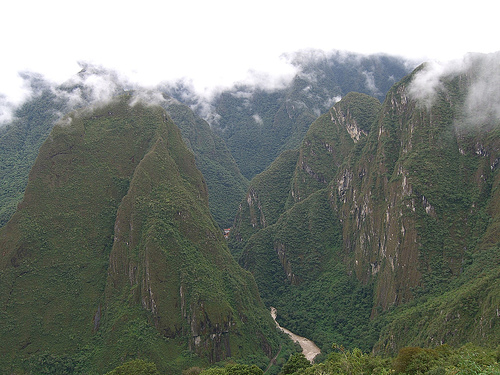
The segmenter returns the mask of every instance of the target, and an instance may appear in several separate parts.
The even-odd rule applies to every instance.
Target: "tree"
[[[160,375],[155,364],[151,362],[147,362],[141,359],[137,359],[125,363],[119,366],[113,370],[107,373],[106,375]]]
[[[311,364],[310,363],[302,353],[296,353],[291,356],[287,362],[283,367],[279,375],[283,375],[292,374],[300,370],[305,369],[311,366]]]
[[[259,367],[255,365],[231,364],[230,364],[225,367],[221,368],[222,367],[215,367],[209,368],[203,371],[202,371],[200,375],[263,375],[263,371]]]

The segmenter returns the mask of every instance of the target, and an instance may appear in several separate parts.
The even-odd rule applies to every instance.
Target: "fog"
[[[500,51],[495,53],[485,54],[469,53],[462,58],[443,63],[431,62],[424,65],[420,72],[416,74],[409,88],[410,95],[417,100],[420,105],[430,109],[435,102],[437,95],[445,89],[443,80],[462,76],[469,86],[463,107],[462,116],[459,126],[480,126],[492,120],[500,121]]]
[[[139,100],[149,103],[161,104],[165,93],[188,105],[211,124],[217,124],[217,115],[213,107],[213,98],[226,89],[240,98],[251,98],[254,90],[266,90],[271,91],[286,88],[297,75],[313,85],[321,78],[316,74],[323,74],[321,69],[312,68],[336,61],[351,64],[359,69],[365,69],[361,64],[366,55],[343,51],[327,51],[307,49],[281,55],[280,59],[281,68],[272,72],[249,70],[243,78],[225,85],[199,86],[191,79],[186,77],[160,81],[152,85],[132,74],[83,61],[78,63],[77,70],[61,83],[51,80],[40,73],[24,71],[17,74],[21,82],[21,94],[16,101],[4,95],[0,95],[0,124],[12,122],[16,107],[30,98],[40,95],[43,90],[49,90],[65,103],[65,112],[85,106],[102,105],[118,94],[133,90],[135,97],[133,104]],[[500,119],[500,52],[486,54],[469,53],[460,58],[442,62],[432,61],[425,63],[420,72],[416,75],[409,88],[410,95],[428,109],[433,105],[439,91],[444,89],[443,78],[464,75],[470,82],[470,86],[463,110],[463,121],[472,124],[479,124],[491,119]],[[368,70],[361,70],[365,78],[365,86],[373,95],[380,94],[380,90],[376,87],[373,72]],[[340,99],[340,96],[335,96],[317,105],[330,106]],[[259,114],[255,114],[254,119],[258,124],[262,121]],[[334,55],[337,60],[327,60]],[[312,86],[306,86],[303,90],[308,90]],[[409,64],[416,61],[407,60]]]
[[[473,5],[454,4],[452,11],[449,4],[426,0],[416,3],[403,3],[392,0],[349,2],[328,2],[313,0],[299,6],[282,0],[271,1],[257,0],[239,7],[229,0],[166,2],[147,0],[133,5],[113,0],[104,2],[95,0],[78,3],[56,0],[39,1],[28,0],[20,2],[11,1],[3,4],[0,31],[2,38],[2,61],[0,69],[0,122],[11,118],[13,109],[33,94],[20,72],[40,73],[55,88],[77,73],[81,61],[113,71],[133,85],[151,89],[165,82],[181,82],[192,87],[199,97],[205,98],[240,81],[273,90],[283,84],[297,68],[286,56],[297,51],[350,51],[363,54],[385,53],[423,60],[448,60],[460,56],[469,51],[492,52],[497,49],[497,14],[490,11],[490,0],[477,0]],[[94,88],[93,97],[107,96],[109,87]]]

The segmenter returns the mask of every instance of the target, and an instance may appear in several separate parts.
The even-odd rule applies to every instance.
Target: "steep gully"
[[[276,320],[277,312],[276,308],[271,307],[271,314],[278,328],[291,337],[293,341],[299,343],[302,349],[303,354],[305,355],[306,359],[312,362],[317,355],[322,351],[318,348],[314,342],[306,338],[297,335],[290,331],[285,328],[281,327]]]

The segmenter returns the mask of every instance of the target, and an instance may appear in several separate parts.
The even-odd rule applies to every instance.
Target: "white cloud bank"
[[[497,13],[490,11],[491,0],[475,0],[473,7],[468,3],[452,3],[422,0],[417,3],[392,0],[328,2],[312,0],[300,5],[282,0],[271,1],[257,0],[243,4],[227,0],[203,1],[199,0],[171,1],[147,0],[131,3],[116,0],[75,2],[60,0],[22,0],[3,3],[0,30],[2,37],[2,60],[0,64],[0,104],[4,108],[0,117],[8,116],[9,109],[22,102],[30,94],[18,72],[25,71],[40,73],[50,82],[61,85],[79,70],[78,61],[84,61],[119,72],[131,82],[146,87],[154,87],[163,81],[187,80],[203,96],[221,87],[227,87],[238,81],[254,80],[272,87],[279,84],[281,77],[293,72],[293,67],[283,58],[283,54],[304,49],[343,50],[366,54],[385,53],[423,60],[455,58],[467,52],[492,52],[498,49]]]

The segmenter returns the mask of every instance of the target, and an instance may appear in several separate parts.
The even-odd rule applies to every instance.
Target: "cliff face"
[[[431,107],[424,106],[409,94],[414,75],[403,80],[389,92],[378,120],[359,159],[344,168],[332,184],[332,196],[343,221],[344,250],[354,254],[352,265],[359,280],[375,282],[375,307],[388,308],[408,301],[419,295],[444,288],[446,283],[460,275],[466,257],[476,249],[476,240],[484,234],[486,212],[491,212],[491,185],[495,179],[496,161],[499,157],[498,122],[486,122],[481,125],[464,123],[463,104],[470,90],[471,78],[466,74],[446,78]]]
[[[72,114],[54,129],[42,148],[32,170],[24,198],[12,220],[0,231],[2,337],[8,337],[0,349],[6,366],[23,366],[13,357],[33,360],[43,350],[55,355],[81,359],[81,366],[100,371],[113,367],[122,359],[133,354],[148,357],[164,369],[181,368],[197,361],[181,354],[186,348],[199,355],[198,361],[218,361],[231,356],[270,355],[277,342],[274,324],[261,302],[253,279],[233,261],[220,231],[209,213],[207,189],[203,177],[196,167],[194,157],[182,141],[179,131],[161,107],[133,104],[127,96],[109,105]]]
[[[406,93],[405,83],[401,83],[389,91],[385,103],[368,139],[358,159],[353,159],[341,169],[331,186],[332,201],[342,223],[344,250],[349,256],[350,268],[354,270],[358,279],[364,283],[376,281],[374,307],[380,306],[385,310],[391,305],[406,302],[412,298],[411,291],[419,282],[421,276],[418,265],[418,249],[413,192],[408,170],[398,159],[402,156],[407,158],[412,146],[412,131],[417,125],[411,116],[416,106],[410,101]]]

